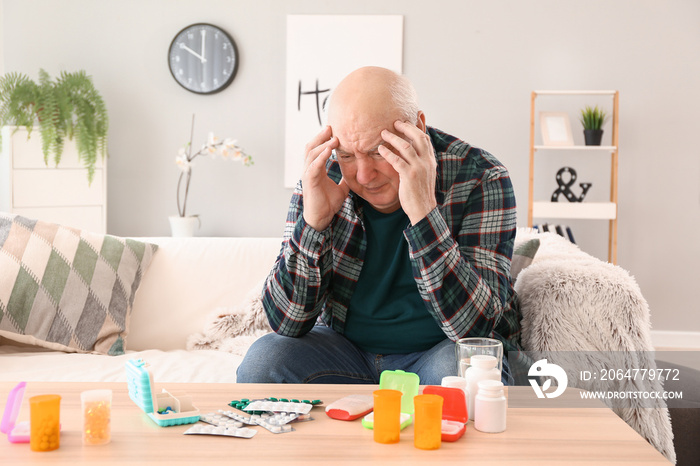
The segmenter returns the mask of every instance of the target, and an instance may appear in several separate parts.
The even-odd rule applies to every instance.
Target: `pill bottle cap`
[[[471,357],[470,362],[472,366],[481,369],[489,369],[496,368],[498,362],[496,357],[489,355],[475,355]]]
[[[448,387],[459,388],[465,390],[467,386],[467,382],[464,377],[454,376],[446,376],[442,378],[441,385],[444,387]]]
[[[499,397],[503,396],[503,392],[504,386],[501,381],[491,380],[485,380],[478,382],[478,395],[488,397]]]

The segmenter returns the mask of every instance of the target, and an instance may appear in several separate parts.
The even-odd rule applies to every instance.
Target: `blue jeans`
[[[422,385],[440,385],[443,377],[457,375],[457,365],[454,342],[447,338],[427,351],[404,354],[376,354],[361,350],[342,335],[325,326],[317,325],[307,334],[298,338],[285,337],[272,333],[259,338],[250,348],[237,371],[237,383],[317,383],[340,384],[378,384],[381,372],[385,370],[402,370],[418,374]],[[504,385],[509,380],[510,375],[504,358]]]

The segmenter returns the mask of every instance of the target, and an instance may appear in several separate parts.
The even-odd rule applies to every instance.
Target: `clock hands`
[[[206,33],[206,31],[204,28],[201,32],[202,40],[201,52],[201,56],[204,63],[206,61],[205,56]]]
[[[200,59],[201,63],[206,63],[207,61],[205,57],[199,54],[181,42],[179,45],[180,48],[185,50],[194,56]]]

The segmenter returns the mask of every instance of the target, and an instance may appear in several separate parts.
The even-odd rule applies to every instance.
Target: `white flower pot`
[[[190,216],[186,217],[174,216],[170,216],[169,218],[171,229],[172,237],[191,237],[195,236],[195,231],[201,227],[201,222],[198,216]]]

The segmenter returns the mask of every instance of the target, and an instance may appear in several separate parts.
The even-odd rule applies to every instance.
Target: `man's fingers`
[[[403,134],[409,138],[413,142],[420,142],[424,140],[428,136],[425,132],[415,125],[401,120],[395,120],[394,125],[395,129]]]
[[[418,155],[410,142],[391,132],[384,129],[381,133],[381,137],[394,149],[393,151],[383,145],[378,147],[383,148],[389,153],[383,153],[380,148],[379,152],[394,168],[399,173],[402,166],[401,161],[404,164],[409,164],[413,163]],[[395,159],[400,159],[400,161],[392,161]]]
[[[338,141],[336,137],[332,137],[328,140],[327,140],[319,145],[311,147],[311,143],[307,145],[307,152],[305,156],[305,165],[307,168],[320,156],[328,151],[326,158],[330,156],[332,149],[338,146]]]
[[[332,135],[332,131],[330,126],[325,126],[323,130],[316,135],[305,145],[304,152],[305,162],[310,157],[315,158],[323,150],[318,148],[329,142],[333,139]]]
[[[313,158],[308,158],[308,163],[305,171],[314,176],[322,174],[325,174],[325,166],[327,161],[332,153],[332,149],[328,146],[327,146],[322,149],[320,153]]]
[[[420,155],[432,147],[429,136],[425,132],[415,125],[398,119],[394,124],[395,129],[404,135],[411,143],[416,153]]]
[[[383,145],[379,145],[378,150],[379,154],[400,174],[403,170],[408,164],[403,158],[387,148]]]
[[[313,163],[316,165],[325,166],[326,163],[328,159],[332,153],[332,149],[327,145],[325,145],[325,146],[319,155],[314,161]]]
[[[412,150],[412,146],[411,142],[404,139],[399,136],[398,135],[384,129],[381,134],[382,139],[390,144],[403,155],[406,152]]]

